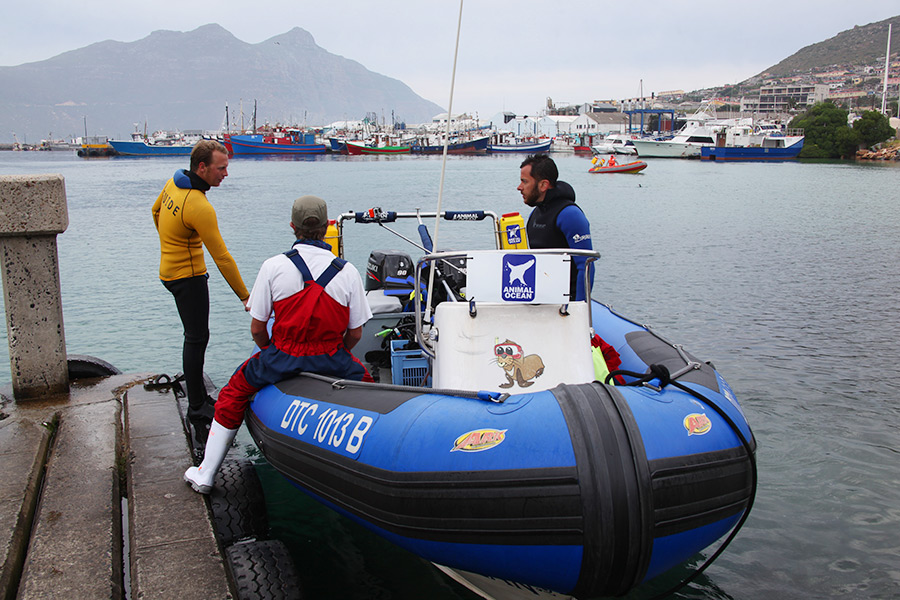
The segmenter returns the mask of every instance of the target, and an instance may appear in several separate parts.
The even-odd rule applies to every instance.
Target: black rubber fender
[[[70,381],[81,379],[103,377],[113,375],[121,374],[121,371],[111,364],[93,356],[73,354],[67,356],[68,377]]]
[[[266,538],[268,533],[268,520],[264,492],[252,461],[244,458],[228,459],[223,463],[216,476],[213,489],[209,495],[209,501],[217,534],[224,548],[241,540]]]
[[[233,544],[226,549],[226,556],[235,583],[238,600],[300,600],[304,597],[299,579],[293,562],[284,544],[279,540],[266,540],[264,541],[250,541]]]

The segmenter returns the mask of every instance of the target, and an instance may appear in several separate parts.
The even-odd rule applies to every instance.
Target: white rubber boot
[[[213,419],[208,436],[203,460],[199,467],[191,467],[185,472],[184,477],[185,482],[189,483],[194,490],[202,494],[209,494],[213,487],[214,479],[236,434],[237,429],[228,429]]]

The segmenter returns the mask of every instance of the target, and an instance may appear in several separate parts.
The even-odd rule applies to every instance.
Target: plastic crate
[[[429,360],[420,349],[406,350],[408,340],[391,340],[391,356],[392,384],[397,385],[403,385],[420,387],[431,385],[431,381]]]

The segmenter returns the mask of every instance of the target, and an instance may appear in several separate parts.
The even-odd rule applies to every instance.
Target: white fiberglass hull
[[[436,563],[432,563],[445,574],[468,589],[486,600],[575,600],[572,596],[561,594],[548,590],[528,585],[450,568]]]
[[[642,158],[653,157],[688,158],[699,158],[701,153],[701,147],[713,144],[706,144],[691,142],[675,142],[670,140],[666,141],[648,140],[635,140],[634,144],[637,150],[637,154]]]

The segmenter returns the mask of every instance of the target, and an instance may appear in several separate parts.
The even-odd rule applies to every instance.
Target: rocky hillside
[[[891,48],[892,56],[900,52],[900,15],[888,19],[844,31],[833,37],[818,43],[807,46],[761,73],[760,76],[781,77],[801,72],[826,70],[833,65],[877,65],[880,59],[883,64],[887,41],[889,23],[893,25]]]

